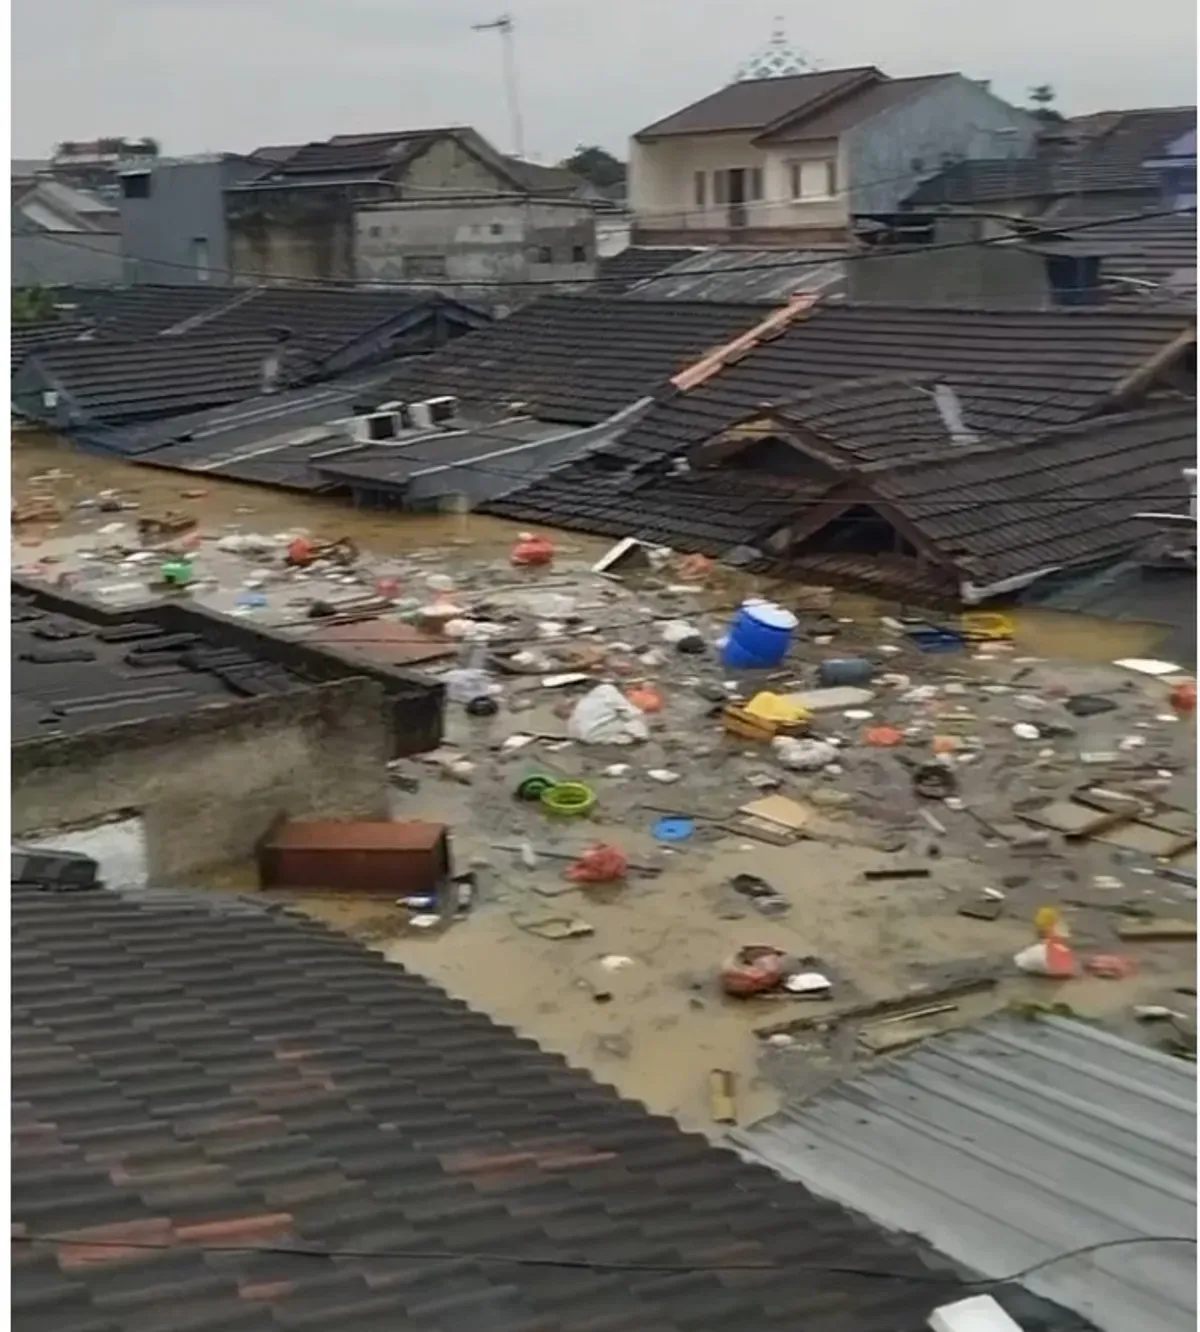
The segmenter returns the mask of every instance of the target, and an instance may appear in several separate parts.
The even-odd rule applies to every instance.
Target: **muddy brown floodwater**
[[[896,863],[886,853],[834,838],[779,848],[727,836],[666,851],[654,844],[643,817],[635,825],[615,799],[580,831],[580,840],[616,840],[633,860],[653,855],[666,865],[658,878],[631,878],[625,887],[540,896],[534,882],[558,877],[543,864],[535,876],[496,841],[519,842],[523,832],[504,823],[512,794],[441,781],[430,768],[414,793],[395,793],[394,814],[450,823],[457,867],[478,866],[480,890],[472,912],[439,933],[410,931],[407,912],[388,904],[309,896],[299,905],[464,1000],[690,1129],[715,1134],[705,1092],[710,1069],[729,1069],[737,1078],[739,1119],[745,1123],[777,1107],[780,1087],[817,1087],[840,1071],[821,1041],[778,1050],[763,1047],[751,1029],[796,1011],[795,1001],[731,1001],[718,994],[713,978],[721,961],[743,944],[763,943],[824,961],[837,986],[870,1000],[911,986],[916,967],[970,958],[1005,958],[1030,940],[1029,914],[1023,910],[990,922],[955,915],[956,898],[995,884],[996,867],[983,858],[945,854],[929,879],[871,883],[861,872]],[[140,514],[183,509],[205,529],[268,532],[303,527],[322,540],[350,536],[362,550],[381,556],[426,549],[503,562],[521,525],[474,515],[419,516],[357,511],[342,503],[90,457],[48,436],[17,436],[12,451],[14,499],[35,491],[54,494],[66,511],[63,524],[26,529],[14,535],[15,563],[47,539],[94,531],[109,516],[70,507],[108,488],[138,502]],[[1059,988],[1013,976],[992,995],[960,1000],[956,1021],[968,1020],[1012,998],[1066,999],[1082,1014],[1114,1017],[1193,978],[1194,947],[1145,947],[1140,975],[1122,983],[1081,979]],[[1022,613],[1017,622],[1019,651],[1092,663],[1151,653],[1159,630],[1052,614]],[[743,871],[768,879],[791,903],[788,915],[771,920],[721,899],[721,884]],[[593,932],[585,937],[553,942],[521,927],[540,915],[583,919]],[[499,733],[562,729],[546,708],[508,719]],[[834,611],[866,625],[885,608],[868,598],[842,597]],[[478,746],[481,726],[453,708],[447,718],[449,738]],[[572,534],[555,537],[582,564],[611,543]],[[211,888],[255,892],[252,866],[214,875]],[[1144,879],[1136,886],[1149,900],[1169,893],[1161,881]]]

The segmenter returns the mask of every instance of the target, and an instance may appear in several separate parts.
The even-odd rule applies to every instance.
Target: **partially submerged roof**
[[[991,311],[930,306],[886,306],[821,304],[692,389],[665,396],[613,446],[614,453],[632,465],[645,464],[689,448],[759,409],[834,380],[854,380],[884,375],[932,375],[969,401],[974,427],[991,437],[1008,438],[1071,423],[1106,406],[1128,380],[1160,354],[1194,336],[1189,312],[1114,308]]]
[[[806,526],[815,535],[845,507],[874,500],[899,515],[924,542],[978,586],[989,586],[1074,565],[1092,563],[1133,549],[1146,539],[1148,527],[1136,514],[1150,510],[1185,512],[1188,492],[1182,469],[1194,465],[1196,450],[1195,406],[1185,403],[1085,421],[1022,444],[941,449],[904,463],[891,458],[863,466],[842,491],[840,506],[830,496]]]
[[[977,205],[1014,199],[1053,199],[1084,194],[1119,194],[1133,199],[1157,197],[1162,189],[1156,176],[1144,168],[1140,160],[1104,154],[1078,156],[981,159],[962,161],[921,183],[906,197],[905,206],[916,209],[942,205]],[[1128,202],[1114,205],[1113,212],[1128,211]]]
[[[679,261],[630,284],[626,293],[629,299],[709,301],[779,305],[797,292],[820,292],[825,298],[840,295],[845,276],[841,260],[847,248],[832,245],[792,249],[746,249],[733,247],[705,250],[682,257]]]
[[[161,1327],[439,1332],[702,1332],[749,1326],[767,1332],[887,1332],[923,1326],[933,1308],[968,1293],[961,1275],[909,1243],[645,1110],[422,980],[319,924],[246,898],[148,890],[128,897],[99,889],[62,894],[16,884],[12,891],[12,1326],[18,1332],[50,1327],[132,1332]],[[1072,1332],[1079,1320],[1016,1289],[994,1291],[1027,1332]]]
[[[977,1027],[934,1038],[911,1054],[874,1063],[867,1071],[806,1102],[789,1102],[781,1112],[733,1136],[750,1157],[886,1225],[917,1232],[948,1253],[990,1276],[1002,1276],[1089,1244],[1153,1237],[1196,1235],[1196,1080],[1192,1066],[1076,1021],[1049,1018],[1032,1023],[998,1017]],[[1081,1313],[1107,1332],[1184,1332],[1196,1325],[1195,1244],[1150,1242],[1106,1249],[1040,1267],[1024,1281],[1029,1289]]]
[[[762,318],[760,307],[704,303],[631,301],[619,297],[548,296],[522,308],[492,326],[466,336],[403,369],[390,385],[394,397],[406,400],[450,393],[469,403],[510,411],[516,406],[540,419],[575,424],[596,424],[655,390],[671,375],[714,346],[722,343]]]
[[[189,714],[206,705],[226,704],[254,695],[277,693],[305,687],[305,680],[276,663],[205,641],[202,634],[168,634],[152,621],[141,625],[141,632],[50,610],[29,595],[13,594],[11,608],[12,743],[41,740],[157,717]]]

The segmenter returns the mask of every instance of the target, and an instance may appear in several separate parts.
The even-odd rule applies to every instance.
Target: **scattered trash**
[[[1034,741],[1040,738],[1042,733],[1037,726],[1026,722],[1018,722],[1011,727],[1013,735],[1020,739],[1028,741]]]
[[[691,819],[683,817],[664,816],[656,820],[652,828],[653,835],[658,841],[671,842],[684,841],[691,837],[695,830],[695,822]]]
[[[476,717],[487,717],[496,715],[499,711],[499,704],[495,697],[488,696],[478,696],[468,701],[465,706],[466,714]]]
[[[724,991],[731,996],[746,997],[774,990],[781,984],[785,973],[786,955],[779,949],[765,945],[749,945],[741,948],[722,965],[721,972],[721,981]]]
[[[556,917],[530,918],[519,914],[513,916],[513,920],[519,929],[546,939],[556,941],[588,937],[595,933],[593,926],[584,920],[570,917]]]
[[[1116,710],[1117,704],[1112,699],[1102,696],[1088,694],[1070,695],[1064,702],[1064,706],[1073,716],[1086,717]]]
[[[570,881],[578,883],[604,883],[618,881],[626,876],[628,864],[625,854],[618,848],[606,843],[597,843],[585,851],[566,871],[566,876]]]
[[[596,793],[587,784],[571,781],[556,783],[542,790],[539,797],[541,804],[550,812],[561,816],[579,817],[590,813],[597,801]]]
[[[1130,957],[1118,954],[1093,954],[1085,960],[1085,968],[1089,974],[1106,979],[1126,979],[1137,973],[1136,963]]]
[[[798,624],[797,616],[784,608],[766,600],[752,599],[743,603],[730,623],[721,659],[726,668],[736,670],[768,669],[778,666],[786,657]]]
[[[832,981],[822,973],[807,971],[787,975],[783,981],[783,987],[791,993],[816,998],[829,998],[832,993]]]
[[[1156,677],[1162,677],[1184,674],[1183,668],[1173,663],[1155,659],[1128,658],[1116,660],[1113,664],[1118,667],[1138,673]]]
[[[941,763],[922,764],[914,770],[912,778],[913,789],[916,794],[927,799],[944,800],[956,794],[958,787],[957,780],[953,772]]]
[[[1013,960],[1018,969],[1027,974],[1044,976],[1057,979],[1073,978],[1077,973],[1077,964],[1075,956],[1067,943],[1056,936],[1050,936],[1021,950],[1014,956]]]
[[[510,554],[510,562],[515,566],[542,566],[552,562],[555,554],[555,547],[548,539],[536,536],[531,533],[521,533]]]
[[[673,770],[658,768],[653,769],[649,769],[646,774],[648,778],[661,784],[672,784],[680,780],[681,774]]]
[[[616,954],[608,954],[599,959],[600,967],[609,972],[614,972],[628,968],[635,965],[634,959],[628,956]]]
[[[875,696],[872,690],[850,686],[838,686],[834,687],[789,693],[783,696],[787,703],[803,708],[806,712],[813,713],[846,709],[859,706],[872,700]]]
[[[1195,711],[1197,702],[1196,685],[1194,681],[1188,681],[1175,686],[1172,690],[1170,696],[1170,703],[1177,712],[1189,714]]]
[[[643,713],[652,714],[660,712],[663,707],[663,700],[661,694],[656,690],[648,686],[631,686],[625,693],[625,697],[633,706]]]
[[[861,686],[873,678],[875,671],[874,664],[865,658],[859,657],[850,658],[830,658],[822,661],[818,666],[817,675],[819,685],[824,688]]]
[[[872,747],[883,748],[897,747],[905,742],[905,736],[903,732],[892,726],[881,725],[867,729],[863,735],[864,742]]]
[[[960,904],[956,910],[957,914],[964,917],[989,921],[995,920],[1003,913],[1004,905],[1003,900],[990,896],[986,890],[976,897]]]
[[[734,875],[729,884],[735,892],[748,898],[763,915],[776,916],[784,914],[789,910],[789,903],[770,884],[758,876],[749,874]]]
[[[623,745],[645,741],[650,734],[642,712],[636,707],[613,685],[602,684],[596,686],[577,702],[567,722],[567,732],[570,737],[588,744],[608,744]]]
[[[836,761],[838,754],[837,748],[825,741],[781,736],[772,740],[772,747],[781,763],[788,768],[798,771],[817,771]]]
[[[720,1069],[713,1069],[709,1076],[709,1095],[711,1116],[715,1123],[736,1124],[737,1120],[735,1093],[736,1084],[734,1075],[731,1071]]]

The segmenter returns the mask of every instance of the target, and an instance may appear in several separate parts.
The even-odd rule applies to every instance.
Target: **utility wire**
[[[443,289],[466,290],[527,288],[532,287],[579,288],[612,281],[602,275],[586,278],[558,279],[482,279],[467,281],[451,281],[438,279],[406,281],[295,277],[285,274],[210,268],[207,273],[236,279],[235,291],[241,279],[255,279],[263,285],[272,284],[367,291],[398,289],[408,292]],[[1001,236],[978,239],[948,241],[887,251],[855,251],[809,261],[792,259],[776,263],[736,266],[692,274],[664,271],[641,278],[636,284],[640,291],[648,283],[694,276],[716,279],[739,273],[761,274],[781,269],[813,268],[874,260],[879,261],[959,249],[1028,244],[1028,238],[1017,236]],[[1114,223],[1180,216],[1179,210],[1165,209],[1154,212],[1123,215],[1079,222],[1057,229],[1056,236],[1063,237]],[[126,254],[127,261],[195,273],[195,266],[184,263]],[[63,246],[95,253],[94,247],[79,244],[55,233],[45,233],[41,238]]]
[[[846,1275],[979,1289],[1021,1282],[1030,1276],[1062,1262],[1113,1249],[1151,1244],[1185,1244],[1195,1246],[1196,1237],[1180,1235],[1138,1236],[1097,1242],[1061,1252],[1005,1276],[964,1280],[953,1273],[909,1272],[837,1264],[773,1263],[712,1264],[688,1263],[629,1263],[598,1260],[450,1250],[368,1250],[282,1245],[175,1245],[165,1242],[121,1240],[96,1240],[59,1234],[24,1234],[12,1236],[12,1244],[57,1244],[69,1247],[128,1250],[259,1254],[327,1259],[389,1260],[416,1262],[459,1262],[605,1272],[670,1273],[777,1272],[807,1271],[835,1275]]]

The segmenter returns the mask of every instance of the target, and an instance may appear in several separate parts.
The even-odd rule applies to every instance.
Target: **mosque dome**
[[[741,65],[735,76],[735,82],[790,76],[814,72],[817,66],[787,41],[782,18],[777,18],[768,43]]]

